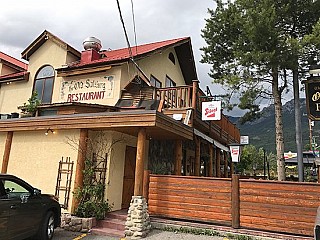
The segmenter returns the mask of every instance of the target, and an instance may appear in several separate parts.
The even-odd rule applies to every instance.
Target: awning
[[[210,143],[215,145],[217,147],[227,152],[229,152],[230,151],[228,147],[225,146],[217,141],[212,139],[212,138],[201,132],[196,129],[194,129],[194,134],[202,138]]]

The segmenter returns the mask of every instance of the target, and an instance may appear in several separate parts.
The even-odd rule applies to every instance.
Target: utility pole
[[[298,71],[294,69],[293,74],[293,80],[294,100],[295,118],[295,122],[296,142],[297,152],[298,172],[299,182],[303,182],[304,180],[304,169],[303,162],[302,145],[302,141],[301,120],[300,100],[299,93],[299,86]]]

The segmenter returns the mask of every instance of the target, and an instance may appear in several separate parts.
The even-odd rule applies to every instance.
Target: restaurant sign
[[[60,97],[62,101],[67,102],[92,102],[90,103],[100,102],[104,99],[108,99],[113,98],[114,82],[114,76],[104,76],[102,77],[88,78],[84,79],[68,80],[63,80],[61,84]]]
[[[308,113],[310,119],[315,120],[320,120],[320,78],[312,77],[305,82],[306,89],[305,87],[306,93],[307,105],[307,109]]]
[[[210,102],[202,102],[202,120],[221,120],[221,101],[212,101]]]

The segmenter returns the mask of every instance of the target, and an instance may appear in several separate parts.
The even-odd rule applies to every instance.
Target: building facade
[[[99,171],[105,182],[105,197],[113,206],[113,210],[128,208],[132,195],[139,196],[143,194],[143,174],[146,169],[154,173],[165,174],[228,177],[232,171],[232,165],[228,156],[228,144],[240,142],[240,132],[223,114],[220,121],[201,121],[201,102],[210,100],[199,87],[190,38],[181,38],[116,50],[101,50],[101,43],[96,38],[88,38],[83,51],[78,51],[48,31],[45,31],[22,52],[23,62],[0,52],[0,149],[2,173],[14,174],[26,180],[46,193],[56,193],[61,203],[67,211],[73,211],[77,204],[71,193],[83,184],[83,170],[86,159],[91,158],[101,162],[102,166]],[[25,110],[24,105],[35,91],[41,103],[32,116],[24,117],[21,111]]]

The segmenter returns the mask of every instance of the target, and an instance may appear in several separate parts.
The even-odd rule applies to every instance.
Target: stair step
[[[100,228],[92,228],[91,231],[92,234],[97,235],[107,236],[123,238],[124,236],[125,238],[124,231],[122,231],[114,229]]]
[[[97,223],[97,227],[104,228],[114,229],[117,230],[124,231],[125,227],[125,222],[123,220],[115,219],[106,219],[102,220],[99,220]]]
[[[121,220],[125,222],[127,217],[127,214],[119,213],[115,212],[112,212],[108,213],[105,219],[105,220],[112,219],[117,219]]]

